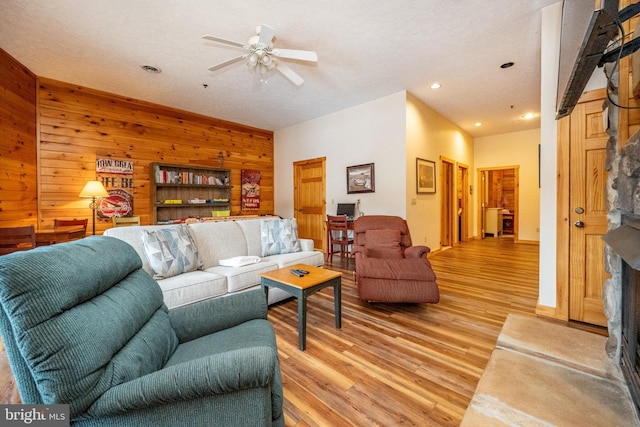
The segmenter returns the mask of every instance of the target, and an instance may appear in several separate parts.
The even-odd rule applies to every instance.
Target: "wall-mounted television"
[[[618,0],[601,0],[599,9],[594,9],[594,0],[564,0],[563,4],[560,49],[560,56],[558,80],[558,95],[556,105],[556,119],[569,115],[575,106],[597,66],[601,65],[601,61],[607,47],[616,36],[619,28]]]

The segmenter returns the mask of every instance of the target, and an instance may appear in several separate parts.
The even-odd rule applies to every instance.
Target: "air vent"
[[[141,65],[141,68],[146,71],[150,73],[154,73],[156,74],[161,73],[161,69],[158,67],[150,65]]]

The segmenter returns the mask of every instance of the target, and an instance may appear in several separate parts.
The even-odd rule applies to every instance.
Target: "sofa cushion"
[[[300,252],[294,253],[273,255],[268,257],[263,258],[263,260],[277,264],[278,268],[282,268],[300,263],[320,267],[324,265],[324,254],[319,251],[306,251],[304,252]]]
[[[269,219],[261,220],[261,256],[267,256],[286,253],[299,252],[301,249],[298,237],[297,226],[297,222],[295,218],[289,219]]]
[[[154,272],[153,279],[162,279],[198,269],[202,266],[197,247],[188,230],[187,225],[181,225],[177,227],[164,228],[156,230],[142,230],[142,239],[146,254],[151,267]]]
[[[255,256],[262,257],[261,236],[261,221],[267,218],[262,218],[260,219],[254,219],[237,221],[238,226],[242,229],[246,239],[247,245],[247,255],[251,256]]]
[[[265,260],[261,261],[261,262],[240,267],[234,268],[230,267],[218,266],[207,269],[204,271],[226,276],[228,292],[235,292],[249,288],[260,284],[261,280],[260,274],[279,268],[278,265],[272,262]]]
[[[368,256],[375,258],[403,258],[403,253],[400,244],[401,238],[401,234],[400,230],[388,229],[370,229],[365,232],[366,245],[368,252]]]
[[[194,302],[227,294],[228,290],[225,276],[209,272],[198,270],[171,277],[158,281],[159,286],[162,290],[165,303],[169,309],[189,304]]]
[[[222,221],[220,222],[209,222],[190,224],[191,233],[195,241],[203,261],[203,270],[220,265],[218,260],[248,255],[246,238],[242,230],[235,221]]]

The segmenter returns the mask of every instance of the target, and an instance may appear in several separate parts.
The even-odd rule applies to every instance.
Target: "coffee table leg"
[[[298,324],[299,334],[299,350],[305,350],[306,346],[306,332],[307,310],[307,300],[305,294],[299,296],[298,301],[298,318],[299,326]]]
[[[339,329],[341,328],[341,281],[339,277],[336,285],[334,285],[334,304],[335,316],[336,328]]]

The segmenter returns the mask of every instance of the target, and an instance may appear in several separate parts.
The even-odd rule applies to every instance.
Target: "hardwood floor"
[[[276,329],[284,386],[286,426],[458,426],[494,347],[506,316],[510,313],[534,314],[538,290],[538,246],[517,244],[508,239],[487,239],[466,243],[430,256],[440,289],[441,299],[438,304],[369,304],[359,300],[352,273],[338,257],[324,267],[343,271],[342,312],[342,329],[335,330],[332,289],[327,288],[310,297],[308,303],[307,348],[304,352],[297,349],[297,301],[290,300],[270,308],[268,317]]]
[[[276,331],[284,386],[286,426],[458,426],[495,344],[508,313],[534,314],[538,289],[538,245],[513,244],[513,240],[488,238],[463,244],[430,256],[440,289],[441,299],[438,304],[369,304],[359,300],[352,273],[353,261],[347,266],[337,256],[327,268],[343,271],[342,312],[342,329],[335,329],[332,287],[312,295],[308,301],[307,350],[298,350],[297,319],[297,302],[292,299],[270,308],[268,316]],[[19,402],[3,351],[0,355],[0,403]]]

